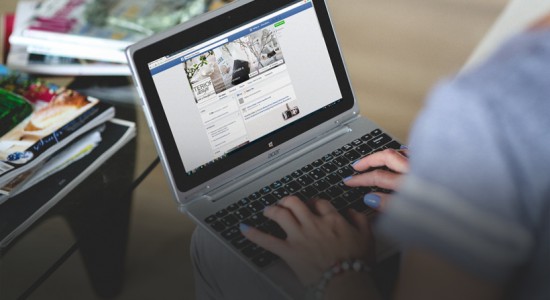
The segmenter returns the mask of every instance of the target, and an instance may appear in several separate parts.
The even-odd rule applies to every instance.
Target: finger
[[[239,227],[242,234],[248,239],[254,243],[265,249],[274,253],[279,256],[285,256],[288,249],[286,242],[273,236],[263,232],[255,228],[249,226],[245,224],[241,223]]]
[[[540,30],[550,26],[550,15],[547,15],[547,16],[539,20],[528,29],[532,31],[539,30]]]
[[[303,225],[307,225],[311,224],[314,217],[313,212],[309,209],[305,203],[301,201],[298,197],[294,196],[289,196],[279,200],[278,205],[290,210],[299,223]]]
[[[379,167],[386,166],[395,172],[404,173],[408,172],[409,166],[407,157],[402,154],[398,151],[393,149],[385,149],[387,150],[380,151],[366,157],[360,160],[353,165],[353,168],[358,171],[365,171],[372,167]]]
[[[369,193],[363,197],[364,204],[375,210],[380,211],[384,211],[385,208],[391,196],[390,194],[378,193]]]
[[[395,190],[399,186],[402,175],[393,172],[380,169],[356,175],[344,181],[346,185],[351,187],[368,186],[374,186],[387,189]]]
[[[352,223],[359,231],[360,232],[366,235],[371,233],[370,225],[369,223],[368,216],[365,214],[356,211],[352,209],[348,209],[348,214],[349,218]]]
[[[296,233],[299,229],[300,225],[298,221],[291,212],[287,208],[276,205],[272,206],[264,208],[264,214],[267,218],[271,219],[277,223],[284,230],[287,235]]]
[[[337,213],[337,211],[335,207],[327,200],[323,199],[312,199],[309,205],[313,208],[312,209],[317,215],[322,216],[333,213]]]

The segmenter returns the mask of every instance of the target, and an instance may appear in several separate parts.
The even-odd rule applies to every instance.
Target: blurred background
[[[408,132],[430,89],[439,80],[452,75],[460,69],[508,2],[502,0],[328,0],[332,16],[356,95],[363,113],[398,138],[406,143]],[[194,299],[194,286],[189,251],[190,238],[195,226],[186,216],[178,212],[161,168],[157,167],[135,192],[132,206],[129,243],[124,287],[117,299]],[[32,295],[29,299],[102,299],[96,296],[83,269],[83,265],[79,255],[74,255]],[[74,242],[70,230],[62,219],[53,218],[20,242],[10,255],[28,255],[28,251],[38,250],[40,243],[57,244],[61,247]],[[140,128],[138,139],[138,156],[152,157],[155,150],[147,128]],[[0,13],[15,11],[17,0],[1,0]],[[25,277],[25,266],[21,266],[17,276]]]

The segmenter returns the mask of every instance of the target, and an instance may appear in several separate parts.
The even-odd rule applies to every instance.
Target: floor
[[[347,66],[362,112],[400,139],[406,142],[409,129],[431,87],[439,80],[456,72],[465,62],[471,52],[484,35],[507,1],[499,0],[328,0]],[[161,169],[157,167],[134,194],[127,265],[127,276],[123,291],[116,299],[194,299],[193,281],[189,256],[189,242],[194,225],[186,216],[178,213]],[[66,264],[32,295],[30,299],[97,299],[84,273],[79,255],[73,255]],[[141,152],[139,157],[151,157],[155,152],[147,128],[142,128],[139,140]],[[0,8],[0,12],[14,10],[16,0],[3,0]],[[60,220],[52,220],[41,234],[48,235],[48,228],[59,228],[65,226]],[[54,237],[60,241],[71,238],[70,234],[56,229],[58,236]],[[142,168],[146,161],[142,160],[138,162]]]

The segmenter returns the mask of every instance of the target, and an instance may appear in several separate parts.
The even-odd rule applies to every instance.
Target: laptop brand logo
[[[277,150],[270,153],[269,152],[268,159],[270,159],[278,155],[280,151],[280,149],[277,149]]]

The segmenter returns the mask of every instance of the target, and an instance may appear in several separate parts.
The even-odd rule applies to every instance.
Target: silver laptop
[[[297,280],[289,280],[290,269],[273,254],[253,244],[241,235],[238,228],[242,222],[282,238],[286,235],[277,224],[263,217],[262,210],[284,196],[295,195],[305,200],[315,197],[329,199],[336,208],[343,212],[349,208],[370,213],[361,197],[372,189],[367,188],[350,189],[342,183],[342,179],[354,174],[351,164],[362,157],[385,148],[399,148],[400,144],[371,121],[360,116],[324,0],[240,0],[167,31],[128,47],[127,55],[149,124],[167,177],[179,208],[221,241],[246,264],[257,271],[289,298],[300,297],[302,290]],[[377,250],[380,258],[394,251],[393,247],[382,246]]]

